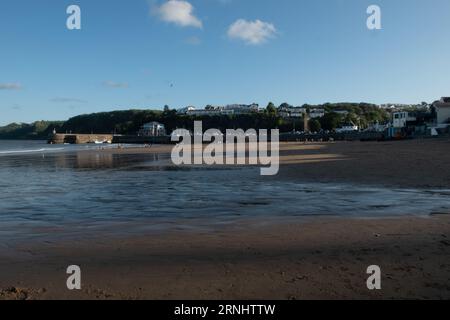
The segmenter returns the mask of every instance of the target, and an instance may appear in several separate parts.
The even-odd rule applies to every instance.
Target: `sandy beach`
[[[410,188],[450,188],[450,139],[432,139],[379,142],[342,142],[315,144],[306,151],[299,150],[296,144],[284,144],[281,148],[281,168],[279,178],[284,179],[292,179],[306,181],[313,181],[332,182],[336,181],[363,184],[370,184]],[[311,159],[304,159],[305,155],[309,155]]]
[[[157,231],[114,237],[100,234],[96,237],[75,242],[61,241],[23,243],[12,246],[0,245],[0,299],[380,299],[450,299],[450,211],[437,212],[424,212],[422,217],[411,217],[406,211],[402,217],[379,219],[320,218],[262,221],[246,218],[230,225],[217,226],[208,230],[173,229],[169,231]],[[278,176],[269,178],[284,181],[342,182],[356,184],[440,190],[450,190],[450,141],[446,139],[384,142],[289,143],[281,146],[281,168]],[[171,146],[152,146],[151,148],[117,149],[86,151],[79,156],[88,162],[92,155],[169,154]],[[74,263],[82,268],[82,291],[67,291],[65,269]],[[382,272],[382,290],[369,291],[366,286],[366,270],[369,265],[380,265]]]
[[[450,139],[445,137],[440,139],[423,139],[399,141],[373,142],[332,142],[280,143],[280,172],[273,179],[303,181],[338,182],[418,188],[450,188]],[[162,165],[173,166],[169,158],[173,145],[152,145],[145,148],[116,148],[93,151],[80,152],[79,157],[89,163],[95,155],[111,156],[118,155],[140,155],[145,156],[166,155],[166,160]]]
[[[1,299],[259,299],[450,299],[450,216],[436,216],[427,218],[411,218],[376,220],[323,220],[305,223],[287,223],[256,227],[249,220],[226,230],[204,233],[182,231],[162,234],[143,235],[125,239],[99,239],[93,242],[69,243],[52,243],[37,246],[28,245],[18,248],[19,254],[2,256],[0,267],[0,281],[4,289],[0,293]],[[82,268],[82,291],[68,291],[65,287],[66,276],[65,268],[74,262]],[[382,272],[382,291],[369,291],[366,286],[366,268],[372,264],[380,265]]]

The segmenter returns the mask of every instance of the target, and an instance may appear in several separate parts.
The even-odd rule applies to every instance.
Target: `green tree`
[[[314,132],[318,132],[322,129],[321,124],[318,119],[312,119],[310,120],[309,121],[309,127],[310,131]]]
[[[281,108],[289,108],[293,106],[285,102],[283,103],[278,107]]]
[[[266,113],[269,114],[273,115],[277,114],[277,110],[275,105],[271,102],[270,102],[267,107],[266,109]]]
[[[330,131],[334,130],[339,127],[340,123],[341,125],[342,120],[340,115],[334,112],[329,112],[331,113],[326,113],[325,116],[320,119],[320,121],[322,129],[326,130],[330,130]]]

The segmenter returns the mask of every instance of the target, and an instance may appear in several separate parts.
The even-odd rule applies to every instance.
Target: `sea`
[[[47,145],[45,141],[18,141],[0,140],[0,243],[27,241],[48,241],[56,239],[84,239],[96,235],[112,236],[191,229],[215,230],[237,224],[241,222],[263,224],[292,220],[299,221],[323,217],[368,219],[382,217],[389,218],[408,215],[425,217],[434,212],[448,212],[450,208],[450,190],[425,190],[390,188],[348,184],[297,182],[269,179],[260,176],[258,168],[245,167],[227,168],[212,168],[204,167],[178,168],[171,165],[169,154],[130,154],[99,151],[99,148],[118,148],[113,145]]]

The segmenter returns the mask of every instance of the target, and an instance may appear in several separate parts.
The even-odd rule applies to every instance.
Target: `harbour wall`
[[[117,144],[173,144],[170,136],[164,136],[150,137],[146,136],[124,135],[100,134],[54,134],[49,138],[48,142],[52,144],[62,144],[66,143],[73,144],[80,144],[100,142],[106,142]],[[383,133],[366,133],[316,134],[305,134],[301,135],[297,134],[288,134],[284,133],[280,135],[280,142],[311,141],[327,141],[331,140],[340,141],[355,141],[360,140],[364,141],[373,140],[380,140],[384,138]]]
[[[53,134],[48,138],[48,143],[53,144],[63,144],[67,143],[72,144],[82,144],[100,142],[113,142],[113,134]]]

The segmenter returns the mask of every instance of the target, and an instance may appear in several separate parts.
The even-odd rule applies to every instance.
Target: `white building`
[[[325,110],[323,109],[311,109],[309,115],[309,116],[311,119],[320,118],[324,116],[325,116]]]
[[[142,126],[140,132],[139,130],[139,135],[142,136],[152,137],[161,136],[165,136],[166,134],[165,126],[163,124],[156,122],[149,122],[151,123],[147,123]]]
[[[188,112],[195,111],[196,109],[196,108],[192,106],[189,106],[178,110],[177,113],[180,114],[187,114]]]
[[[392,113],[392,126],[395,128],[402,128],[406,127],[407,122],[415,121],[417,120],[415,116],[412,113],[404,111],[400,111],[402,112],[396,112]]]
[[[307,113],[307,109],[303,107],[283,107],[278,110],[278,113],[281,117],[286,118],[301,118]]]
[[[259,105],[257,104],[252,104],[248,105],[242,104],[232,104],[224,107],[224,111],[233,111],[233,114],[244,114],[255,113],[259,111]]]
[[[436,102],[432,105],[436,108],[437,116],[437,124],[440,125],[445,124],[449,124],[450,122],[450,97],[444,97],[439,101]]]
[[[284,118],[303,118],[305,114],[307,114],[308,113],[308,109],[305,107],[284,107],[278,109],[278,115],[279,115]],[[309,114],[309,118],[311,119],[320,118],[324,116],[325,116],[325,109],[314,108],[309,110]]]
[[[228,105],[224,107],[222,106],[213,106],[209,105],[202,109],[197,109],[194,107],[188,107],[178,110],[178,114],[184,114],[192,116],[199,116],[197,117],[206,116],[213,116],[234,115],[255,113],[259,111],[259,105],[257,104],[246,105],[242,104],[234,104],[232,105]]]
[[[381,104],[379,107],[382,109],[390,110],[403,109],[412,108],[416,105],[408,104],[393,104],[387,103],[389,104]]]
[[[388,110],[392,110],[396,109],[396,106],[391,104],[382,104],[378,106],[380,107],[378,108]]]
[[[196,110],[196,109],[188,111],[187,112],[186,114],[192,116],[200,117],[205,116],[215,116],[230,115],[234,114],[233,110],[226,110],[222,107],[208,106],[204,109],[200,109]]]

